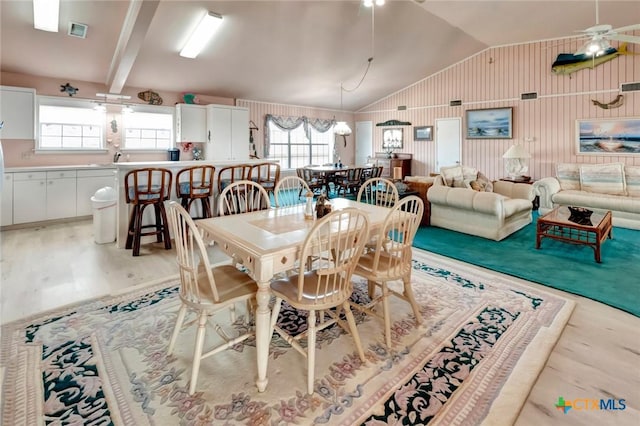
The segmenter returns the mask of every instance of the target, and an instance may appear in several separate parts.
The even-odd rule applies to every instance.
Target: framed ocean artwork
[[[580,119],[576,120],[576,153],[579,155],[640,155],[640,118],[608,118],[606,119]]]
[[[511,139],[513,132],[513,107],[505,107],[503,108],[479,109],[466,111],[466,139]]]

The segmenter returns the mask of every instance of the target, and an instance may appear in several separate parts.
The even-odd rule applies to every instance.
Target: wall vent
[[[462,101],[460,100],[454,100],[450,101],[449,105],[452,106],[460,106],[462,105]]]
[[[530,92],[528,93],[522,93],[521,96],[521,100],[528,100],[537,99],[538,95],[537,96],[537,92]]]
[[[68,30],[68,35],[71,36],[85,39],[86,37],[88,27],[88,25],[80,23],[72,22],[70,20]]]
[[[398,105],[397,110],[401,111],[402,110],[406,110],[407,108],[407,106],[405,105],[401,105],[403,106],[399,106]]]
[[[636,91],[640,91],[640,82],[637,82],[633,83],[626,83],[621,85],[621,91],[623,92]]]

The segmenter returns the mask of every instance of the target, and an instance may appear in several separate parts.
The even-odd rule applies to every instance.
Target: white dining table
[[[307,235],[316,221],[304,218],[304,204],[295,206],[275,208],[250,213],[209,218],[196,221],[197,226],[207,234],[221,250],[245,267],[252,278],[257,282],[258,288],[256,296],[257,306],[255,317],[257,366],[258,376],[256,383],[259,392],[265,391],[268,382],[267,373],[270,339],[269,329],[271,312],[269,306],[271,280],[279,273],[293,270],[299,257],[302,245]],[[374,235],[382,225],[390,210],[386,208],[342,198],[331,199],[332,211],[354,207],[368,215],[370,235]]]

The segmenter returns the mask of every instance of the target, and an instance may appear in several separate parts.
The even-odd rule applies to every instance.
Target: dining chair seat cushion
[[[331,300],[331,296],[336,293],[328,292],[325,294],[320,294],[317,289],[318,279],[318,275],[313,271],[305,272],[305,277],[302,292],[302,297],[299,301],[298,274],[292,275],[288,277],[271,282],[271,290],[278,296],[285,300],[294,307],[311,306],[318,310],[324,309],[324,306],[331,307],[335,306],[335,301]]]
[[[190,182],[181,182],[180,185],[180,192],[184,197],[184,195],[188,195],[191,191],[191,187]],[[194,194],[202,194],[211,192],[208,190],[209,182],[205,182],[204,184],[198,185],[201,186],[207,186],[207,188],[194,188],[194,191],[193,189]]]
[[[385,278],[394,277],[401,277],[410,267],[410,265],[397,265],[394,271],[390,265],[393,265],[391,256],[385,252],[381,252],[379,260],[378,269],[374,274],[378,276],[385,276]],[[369,252],[362,255],[359,259],[354,274],[362,276],[366,278],[371,277],[374,273],[373,265],[374,265],[375,252]]]
[[[215,301],[205,270],[202,266],[199,268],[198,279],[198,290],[200,301],[192,299],[189,302],[202,304],[203,303],[220,304],[247,295],[253,295],[256,291],[256,284],[246,273],[239,270],[234,265],[223,265],[212,268],[213,275],[215,280],[219,298],[218,302]]]

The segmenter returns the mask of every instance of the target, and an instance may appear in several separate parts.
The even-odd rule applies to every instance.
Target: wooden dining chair
[[[275,207],[285,207],[306,203],[306,194],[311,191],[311,190],[304,180],[296,176],[288,176],[281,179],[277,184],[275,188]]]
[[[338,182],[338,187],[337,191],[339,196],[341,191],[345,196],[349,193],[357,193],[361,185],[361,177],[363,168],[359,167],[347,169],[343,177],[342,175]]]
[[[296,350],[307,358],[307,389],[309,394],[313,394],[316,342],[316,333],[336,323],[352,335],[360,359],[365,363],[365,359],[354,317],[349,306],[349,299],[353,290],[351,277],[357,261],[362,252],[369,228],[367,215],[353,207],[333,212],[318,220],[307,236],[303,244],[297,273],[271,283],[272,294],[276,297],[271,319],[271,332],[275,331]],[[283,300],[299,311],[308,311],[307,330],[295,336],[290,335],[276,324]],[[319,324],[316,315],[317,311],[324,311],[331,319],[325,319],[323,314]],[[307,348],[303,347],[299,341],[307,337]],[[307,267],[307,259],[313,259],[311,271]],[[339,317],[343,310],[347,320],[347,324]]]
[[[412,255],[412,244],[421,220],[424,207],[423,200],[416,196],[409,196],[404,198],[391,209],[378,233],[375,237],[376,245],[375,249],[362,255],[359,259],[354,273],[368,280],[368,289],[371,302],[365,305],[350,303],[353,308],[383,320],[386,347],[391,347],[391,324],[389,304],[389,295],[396,295],[410,304],[417,323],[422,323],[422,317],[411,287]],[[402,293],[388,287],[388,282],[402,280],[403,286]],[[372,308],[378,304],[382,304],[382,315]],[[378,288],[382,291],[377,297],[374,291]]]
[[[225,187],[232,183],[236,181],[243,180],[249,180],[252,165],[247,164],[238,164],[234,165],[223,167],[218,170],[217,177],[217,186],[218,194],[220,194]]]
[[[248,180],[242,180],[231,183],[224,188],[218,197],[218,209],[217,211],[219,216],[247,213],[252,211],[265,210],[271,208],[269,196],[265,189],[259,183]]]
[[[398,202],[399,198],[398,190],[392,181],[384,178],[371,178],[364,183],[359,189],[356,201],[391,208]]]
[[[265,162],[252,165],[249,174],[248,179],[256,182],[263,186],[268,193],[274,193],[276,185],[280,179],[280,166],[278,163],[270,162]]]
[[[326,182],[323,178],[316,174],[311,170],[307,168],[300,168],[296,169],[298,177],[304,180],[313,193],[317,195],[321,193],[326,184]]]
[[[189,213],[176,202],[172,201],[169,205],[169,220],[176,247],[177,254],[176,258],[180,275],[180,284],[179,295],[181,304],[167,351],[168,356],[172,354],[181,330],[195,323],[198,327],[193,355],[191,377],[189,385],[189,394],[193,394],[195,390],[201,361],[206,358],[231,347],[254,335],[253,329],[232,338],[219,324],[212,324],[222,341],[204,351],[205,336],[207,324],[218,311],[232,308],[239,302],[249,303],[256,297],[257,285],[247,274],[230,265],[211,266],[204,241]],[[188,311],[195,312],[197,318],[185,324],[185,320]]]

